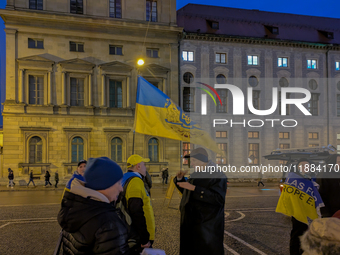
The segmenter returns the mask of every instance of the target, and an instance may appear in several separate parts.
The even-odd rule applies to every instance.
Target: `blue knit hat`
[[[112,186],[123,178],[123,173],[121,167],[116,163],[110,159],[106,157],[100,157],[98,158],[90,158],[87,163],[86,169],[84,174],[85,182],[85,186],[91,189],[96,190],[104,190]]]

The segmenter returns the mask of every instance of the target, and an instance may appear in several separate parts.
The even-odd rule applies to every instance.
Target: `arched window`
[[[40,137],[36,136],[35,136],[31,138],[29,142],[29,163],[41,163],[42,161],[42,140]]]
[[[226,78],[223,74],[219,74],[216,76],[216,80],[217,84],[225,84],[226,82]]]
[[[82,138],[80,137],[75,137],[72,139],[71,146],[71,162],[74,163],[78,162],[83,159],[84,155],[84,142]]]
[[[117,137],[116,137],[111,140],[111,159],[116,162],[122,162],[122,145],[123,143],[121,139]]]
[[[317,82],[315,81],[317,80],[311,79],[309,82],[309,88],[312,90],[316,90],[318,86]]]
[[[151,138],[148,143],[148,148],[150,161],[153,162],[158,162],[159,160],[158,148],[159,144],[157,139],[155,138]]]

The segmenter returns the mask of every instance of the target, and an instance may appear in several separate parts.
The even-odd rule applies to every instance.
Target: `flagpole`
[[[132,156],[134,153],[135,139],[135,131],[133,131],[133,139],[132,152]]]

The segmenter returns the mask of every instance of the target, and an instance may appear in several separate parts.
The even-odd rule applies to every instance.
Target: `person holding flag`
[[[319,211],[320,207],[324,206],[320,195],[318,191],[316,182],[312,178],[310,170],[310,162],[306,159],[301,159],[296,166],[296,168],[292,168],[297,172],[290,172],[287,177],[275,211],[292,217],[292,227],[290,241],[290,255],[300,255],[304,252],[301,248],[300,238],[307,229],[309,224],[315,219],[319,218]]]

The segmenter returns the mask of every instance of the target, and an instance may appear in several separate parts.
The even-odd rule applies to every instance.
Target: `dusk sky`
[[[258,1],[250,0],[217,0],[213,1],[201,0],[177,0],[177,10],[189,3],[201,4],[205,4],[228,7],[248,9],[253,9],[276,12],[297,14],[328,17],[340,18],[340,1],[336,0],[325,1],[315,0],[287,0],[283,1],[263,0]],[[0,17],[0,70],[1,102],[4,102],[5,97],[4,93],[5,79],[5,40],[4,23]],[[0,8],[5,8],[6,4],[6,0],[0,0]],[[2,125],[2,118],[0,118],[0,125]]]

